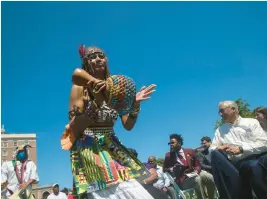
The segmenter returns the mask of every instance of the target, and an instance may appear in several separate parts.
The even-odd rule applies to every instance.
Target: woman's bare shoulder
[[[83,94],[83,90],[85,89],[81,86],[73,85],[71,89],[71,95],[80,96],[84,95]]]
[[[83,89],[83,86],[79,86],[74,84],[73,86],[72,84],[72,90],[77,91],[81,91],[82,93]]]

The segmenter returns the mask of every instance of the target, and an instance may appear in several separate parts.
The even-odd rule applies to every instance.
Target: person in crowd
[[[42,195],[42,199],[47,199],[50,194],[50,193],[46,191],[46,193],[45,191]]]
[[[258,120],[251,118],[242,118],[239,114],[238,105],[232,101],[224,101],[219,103],[219,114],[224,122],[222,125],[217,128],[210,148],[212,149],[211,154],[211,167],[215,183],[219,192],[220,197],[224,199],[252,199],[252,189],[260,199],[266,198],[266,195],[262,195],[257,189],[258,185],[263,183],[262,178],[258,178],[258,166],[256,166],[260,157],[267,151],[267,137]]]
[[[68,194],[68,199],[73,199],[72,191],[71,190]]]
[[[148,171],[150,173],[149,177],[145,178],[142,185],[150,194],[154,199],[167,199],[167,195],[162,191],[154,187],[153,184],[154,183],[158,181],[158,177],[159,177],[156,169],[154,164],[149,162],[147,162],[143,163],[146,168],[147,168],[147,173]],[[128,147],[128,151],[133,154],[137,159],[138,155],[138,154],[135,149],[129,148]]]
[[[28,152],[27,148],[32,146],[28,145],[20,145],[15,148],[12,161],[8,161],[3,163],[1,169],[1,187],[2,191],[5,190],[4,192],[4,196],[6,199],[10,197],[14,194],[15,195],[21,195],[22,199],[33,199],[34,197],[32,193],[32,184],[37,183],[39,180],[36,164],[31,160],[29,160]]]
[[[65,193],[68,197],[69,191],[66,187],[62,189],[61,192]]]
[[[254,110],[256,118],[259,122],[265,132],[267,133],[267,108],[263,107],[258,107]]]
[[[148,158],[148,162],[145,164],[149,164],[152,168],[154,168],[157,174],[157,181],[153,183],[153,186],[159,190],[160,190],[167,195],[169,195],[172,199],[176,199],[177,197],[173,187],[172,188],[170,180],[167,176],[166,173],[163,172],[162,168],[158,166],[155,156],[151,156]]]
[[[46,198],[49,199],[67,199],[67,197],[66,193],[65,193],[61,191],[60,192],[59,185],[60,184],[56,183],[54,185],[53,183],[52,189],[52,193]]]
[[[170,134],[170,143],[169,141],[170,148],[170,152],[166,153],[164,162],[163,167],[163,171],[165,172],[169,172],[173,177],[178,185],[182,190],[193,188],[196,190],[197,197],[200,199],[204,198],[203,197],[202,187],[201,182],[201,178],[199,175],[201,170],[199,161],[197,158],[193,149],[188,149],[182,148],[183,144],[183,139],[181,135],[176,134],[172,134],[171,136]]]
[[[215,192],[216,188],[212,173],[211,162],[211,157],[209,147],[210,149],[211,142],[211,138],[207,136],[203,136],[201,140],[201,145],[203,148],[203,150],[202,151],[197,153],[197,156],[200,162],[201,171],[200,173],[203,191],[207,192],[208,198],[210,199],[214,199],[215,195]]]
[[[259,183],[257,187],[254,187],[256,194],[257,195],[264,195],[264,193],[267,197],[267,154],[266,154],[261,157],[260,158],[257,165],[260,168],[256,169],[258,172],[258,178],[262,178],[262,181],[265,183],[260,184]],[[264,131],[267,133],[267,108],[265,107],[258,107],[254,110],[256,118],[259,122]],[[257,194],[257,193],[259,193],[261,194]]]

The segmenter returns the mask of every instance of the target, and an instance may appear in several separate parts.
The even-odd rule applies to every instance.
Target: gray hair
[[[223,101],[219,103],[219,107],[220,105],[224,105],[225,107],[236,108],[234,109],[238,112],[236,113],[239,113],[238,105],[233,101]]]

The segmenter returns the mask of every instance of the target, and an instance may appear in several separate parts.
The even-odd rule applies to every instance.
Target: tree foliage
[[[158,165],[162,167],[164,162],[164,158],[158,158],[156,159],[157,165]]]
[[[239,98],[234,102],[238,105],[239,113],[240,116],[246,118],[254,118],[255,116],[255,115],[254,111],[250,109],[250,105],[247,101],[242,99],[243,98]],[[217,120],[215,125],[215,129],[216,129],[224,123],[223,120]]]

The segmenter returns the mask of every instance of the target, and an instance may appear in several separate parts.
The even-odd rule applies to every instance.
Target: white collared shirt
[[[211,149],[215,149],[218,146],[222,144],[230,144],[240,146],[243,148],[243,153],[232,157],[234,159],[242,159],[250,155],[255,154],[259,154],[267,151],[267,136],[257,120],[252,118],[242,118],[240,115],[237,120],[233,124],[225,123],[218,128],[216,129],[214,140],[213,138]]]
[[[175,152],[176,158],[178,162],[182,165],[185,165],[181,162],[180,158],[179,158],[177,153],[179,153],[184,159],[185,161],[186,159],[183,149],[182,148],[177,152]]]
[[[162,171],[162,168],[158,167],[157,166],[156,171],[158,176],[158,180],[154,183],[153,184],[154,187],[158,189],[164,189],[162,188],[166,187],[170,186],[170,181],[166,174]]]
[[[68,198],[66,194],[62,192],[59,192],[58,195],[56,195],[53,193],[52,193],[46,198],[49,199],[67,199]]]
[[[15,169],[14,168],[12,161],[7,161],[2,164],[1,171],[1,183],[8,181],[7,188],[10,190],[14,193],[14,192],[18,190],[20,184],[17,178]],[[32,161],[27,161],[26,165],[26,169],[24,173],[24,178],[23,182],[27,182],[31,179],[33,179],[37,181],[38,183],[39,179],[37,171],[37,168],[34,162]],[[17,161],[16,160],[19,175],[21,175],[21,162]],[[10,194],[8,190],[6,193],[6,197],[10,196]],[[31,191],[31,184],[27,189]]]

